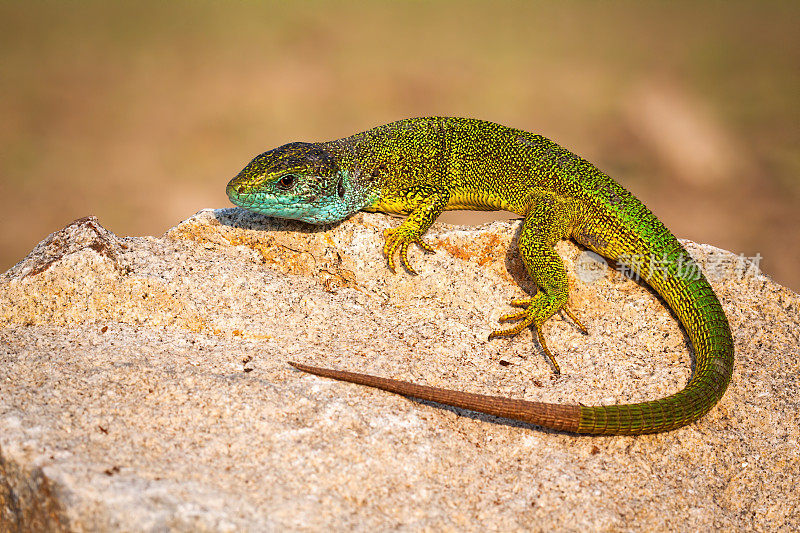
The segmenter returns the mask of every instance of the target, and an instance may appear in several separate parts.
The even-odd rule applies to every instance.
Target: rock
[[[0,530],[74,531],[453,530],[789,530],[800,526],[800,513],[793,496],[800,484],[800,296],[762,276],[754,264],[721,249],[684,242],[707,271],[729,317],[736,345],[736,365],[731,385],[721,402],[697,423],[668,433],[636,437],[578,437],[307,375],[287,366],[289,360],[389,376],[430,385],[525,399],[588,404],[639,401],[667,395],[683,387],[691,372],[689,343],[672,314],[651,290],[600,263],[587,266],[588,256],[568,241],[557,245],[571,276],[571,307],[591,331],[584,337],[570,321],[555,316],[544,331],[564,373],[557,378],[528,330],[514,339],[486,340],[511,299],[534,290],[516,253],[517,221],[472,228],[436,225],[426,238],[438,251],[430,256],[413,249],[410,257],[420,276],[389,272],[381,254],[382,230],[397,223],[383,214],[360,214],[336,226],[318,228],[227,209],[202,211],[159,237],[118,237],[88,216],[53,234],[0,278]]]

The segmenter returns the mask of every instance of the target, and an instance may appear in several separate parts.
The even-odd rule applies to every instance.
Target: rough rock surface
[[[0,530],[104,531],[425,530],[507,531],[516,530],[791,530],[800,527],[797,491],[800,481],[800,296],[776,284],[729,252],[687,242],[688,249],[706,268],[731,322],[737,361],[731,385],[721,402],[699,422],[669,433],[635,437],[578,437],[310,376],[288,367],[289,360],[390,376],[426,384],[526,399],[590,404],[639,401],[673,393],[685,384],[691,372],[691,350],[673,315],[652,291],[610,269],[591,276],[580,249],[566,241],[558,245],[571,277],[571,306],[591,332],[584,337],[570,321],[555,317],[544,329],[564,374],[557,378],[530,333],[488,342],[487,337],[511,299],[533,289],[514,247],[519,223],[496,223],[475,229],[436,225],[426,238],[438,251],[430,256],[413,249],[411,259],[421,275],[390,274],[381,255],[382,230],[398,222],[380,214],[360,214],[337,226],[317,228],[226,209],[202,211],[160,237],[117,237],[89,216],[55,233],[0,278]]]

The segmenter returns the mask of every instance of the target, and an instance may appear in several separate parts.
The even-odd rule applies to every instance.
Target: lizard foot
[[[521,311],[504,315],[499,318],[499,322],[520,321],[511,328],[493,331],[489,336],[489,340],[501,336],[513,336],[519,333],[524,329],[532,325],[536,332],[538,340],[545,354],[550,361],[556,374],[560,374],[560,367],[546,344],[542,331],[542,324],[559,310],[563,310],[576,324],[585,335],[587,330],[572,312],[568,310],[565,304],[559,302],[540,291],[533,298],[515,300],[510,303],[515,307],[523,307]]]
[[[422,240],[420,235],[411,228],[402,225],[395,229],[386,229],[384,232],[385,242],[383,252],[387,259],[389,269],[394,273],[396,270],[394,255],[399,251],[400,260],[404,267],[412,274],[416,275],[417,273],[410,264],[407,257],[409,246],[412,244],[417,244],[427,253],[432,253],[436,250]]]

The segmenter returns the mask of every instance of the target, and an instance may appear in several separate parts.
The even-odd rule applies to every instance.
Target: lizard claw
[[[511,328],[493,331],[489,336],[489,340],[501,336],[513,336],[530,326],[534,327],[540,345],[552,365],[555,374],[560,374],[560,367],[546,344],[542,331],[542,324],[556,312],[561,309],[573,320],[583,333],[587,333],[586,329],[572,312],[568,310],[565,304],[560,304],[549,297],[543,292],[539,290],[533,298],[513,300],[510,304],[515,307],[522,307],[523,309],[517,312],[504,315],[499,318],[499,322],[520,321]]]
[[[424,242],[419,235],[403,230],[402,226],[395,229],[386,229],[384,232],[385,242],[383,252],[387,259],[388,267],[393,273],[396,272],[395,254],[399,252],[400,261],[407,271],[413,275],[417,275],[417,273],[408,260],[408,251],[411,244],[417,244],[427,253],[434,253],[433,247]]]
[[[588,330],[570,310],[566,306],[562,309],[568,316],[576,325],[580,329],[583,334],[588,335]]]

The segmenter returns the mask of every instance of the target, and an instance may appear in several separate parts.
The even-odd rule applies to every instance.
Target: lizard
[[[494,330],[489,337],[513,336],[532,326],[541,347],[557,374],[561,371],[542,334],[543,323],[562,310],[585,333],[586,329],[568,307],[568,279],[564,264],[553,245],[566,237],[615,262],[632,257],[651,258],[637,263],[637,274],[663,298],[685,329],[695,351],[695,369],[685,388],[667,397],[638,403],[593,406],[556,404],[469,393],[370,375],[289,362],[293,367],[316,375],[373,387],[406,396],[576,434],[637,435],[671,430],[698,420],[721,399],[730,381],[734,362],[733,340],[725,312],[703,272],[686,268],[695,263],[679,241],[640,200],[591,163],[543,136],[482,120],[450,117],[425,117],[400,120],[341,139],[322,142],[292,142],[255,156],[227,185],[226,193],[234,205],[268,216],[317,224],[336,223],[361,210],[408,215],[396,228],[386,230],[383,251],[390,269],[396,271],[396,258],[410,274],[417,274],[406,256],[412,243],[431,253],[435,250],[421,238],[444,209],[507,210],[525,218],[517,241],[521,258],[537,289],[532,297],[511,301],[520,311],[503,315],[500,322],[516,322],[511,328]]]

